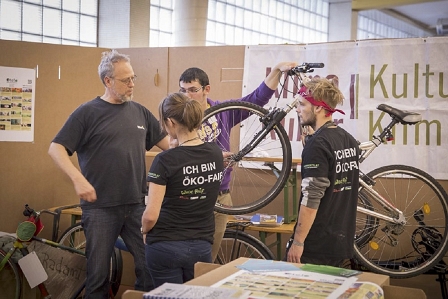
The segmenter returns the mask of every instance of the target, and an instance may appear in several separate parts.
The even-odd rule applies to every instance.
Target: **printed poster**
[[[34,121],[35,87],[35,70],[22,68],[4,67],[0,66],[0,141],[34,142]]]

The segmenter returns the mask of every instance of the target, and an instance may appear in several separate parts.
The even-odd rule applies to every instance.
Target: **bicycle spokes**
[[[396,278],[403,278],[415,276],[430,270],[443,258],[448,246],[448,211],[447,194],[436,180],[421,170],[412,167],[400,165],[391,165],[380,168],[369,173],[367,177],[372,178],[366,182],[374,182],[374,185],[363,186],[359,193],[358,209],[357,220],[357,230],[355,242],[355,257],[369,270]],[[397,221],[395,210],[399,210],[404,221]],[[366,188],[372,188],[376,192],[367,192]],[[382,199],[388,200],[389,204],[384,205]],[[393,205],[394,209],[388,209],[389,205]],[[379,193],[381,197],[374,196]]]

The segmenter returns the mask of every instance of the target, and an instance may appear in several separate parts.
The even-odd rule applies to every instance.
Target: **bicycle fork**
[[[237,153],[231,156],[230,160],[234,162],[238,162],[242,160],[244,156],[251,152],[273,129],[287,114],[292,108],[291,106],[290,109],[283,110],[279,109],[274,110],[262,117],[260,117],[260,122],[264,124],[264,126],[262,130],[256,133],[253,139],[241,150]]]

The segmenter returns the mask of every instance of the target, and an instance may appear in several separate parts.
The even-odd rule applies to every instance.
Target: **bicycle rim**
[[[71,247],[84,251],[86,242],[84,232],[81,224],[75,224],[67,229],[62,235],[58,243],[66,246]],[[110,275],[109,277],[110,281],[111,289],[114,295],[116,295],[119,289],[121,282],[123,267],[123,262],[121,252],[118,248],[114,248],[114,250],[112,253],[110,268]]]
[[[229,189],[233,204],[232,206],[224,206],[216,205],[215,209],[217,212],[234,215],[251,213],[267,205],[281,192],[290,174],[292,157],[290,142],[282,124],[275,126],[259,144],[247,154],[241,154],[240,150],[247,146],[258,132],[262,131],[264,124],[260,121],[261,117],[266,115],[269,111],[259,106],[245,102],[230,101],[221,103],[206,110],[200,134],[203,141],[216,142],[224,150],[237,154],[229,162],[224,171],[224,176],[230,175]],[[230,145],[222,144],[219,140],[220,135],[229,136]],[[226,119],[228,124],[238,124],[231,128],[223,124]]]
[[[62,235],[60,238],[58,243],[63,245],[77,249],[81,251],[85,251],[85,244],[86,242],[84,232],[82,227],[81,224],[75,224],[67,229]]]
[[[221,264],[225,264],[230,262],[240,257],[252,258],[257,259],[262,259],[273,260],[274,256],[267,246],[259,240],[251,235],[241,231],[227,229],[224,234],[218,254],[215,262]]]
[[[0,272],[0,293],[3,299],[4,298],[19,299],[21,295],[21,273],[15,263],[10,259],[6,263],[4,267]],[[6,253],[0,250],[0,260],[4,260]]]
[[[373,227],[366,227],[366,232],[363,236],[363,242],[355,242],[355,258],[371,271],[387,275],[393,278],[405,278],[419,275],[432,269],[443,257],[447,250],[447,228],[448,223],[447,208],[447,194],[439,183],[428,174],[416,168],[402,165],[390,165],[373,171],[366,175],[375,181],[373,189],[402,212],[406,221],[404,225],[392,223],[376,217],[374,221],[361,221],[366,225],[370,223]],[[384,207],[376,202],[371,195],[367,195],[372,210],[387,216],[392,216],[392,212],[388,212]],[[361,187],[360,194],[369,194]]]
[[[123,269],[123,261],[121,252],[122,251],[115,247],[112,256],[111,265],[111,269],[110,282],[113,294],[116,295],[119,289],[121,282],[122,275]]]

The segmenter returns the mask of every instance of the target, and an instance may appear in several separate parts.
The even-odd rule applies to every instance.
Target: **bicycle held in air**
[[[35,211],[26,204],[23,214],[27,219],[19,224],[12,246],[7,252],[0,250],[0,298],[17,299],[21,298],[23,287],[22,272],[18,269],[17,260],[24,260],[33,251],[37,253],[38,258],[41,262],[48,277],[45,281],[37,285],[42,299],[57,298],[65,298],[76,299],[83,298],[85,283],[86,262],[84,249],[85,239],[83,234],[78,234],[70,229],[65,232],[58,242],[37,237],[43,227],[41,220],[41,214],[47,213],[52,215],[59,220],[57,213],[49,210]],[[110,278],[110,286],[109,297],[113,298],[118,291],[122,273],[122,258],[120,252],[116,247],[111,257]],[[22,263],[34,263],[27,261]]]
[[[426,272],[434,267],[443,257],[447,251],[448,241],[447,232],[448,220],[447,193],[437,181],[427,173],[414,167],[399,164],[380,167],[365,174],[360,171],[360,183],[356,223],[355,248],[355,259],[371,271],[397,278],[412,277]],[[290,140],[283,125],[286,115],[299,104],[296,96],[293,101],[284,107],[271,107],[267,109],[251,103],[236,101],[223,102],[206,110],[202,126],[208,141],[216,141],[214,136],[225,133],[230,135],[230,147],[226,149],[233,153],[225,170],[232,172],[230,186],[233,206],[216,205],[215,210],[222,213],[235,215],[251,213],[267,205],[281,192],[291,171],[292,155]],[[378,146],[393,139],[392,128],[399,123],[403,125],[416,125],[421,119],[421,115],[413,112],[403,111],[381,103],[377,108],[392,119],[377,136],[373,136],[371,140],[360,143],[361,154],[360,162],[364,161]],[[305,74],[313,72],[315,68],[322,68],[324,63],[303,63],[284,74],[285,81],[281,87],[287,91],[288,82],[293,82],[293,93],[299,90]],[[216,132],[221,118],[236,124],[230,132]]]

